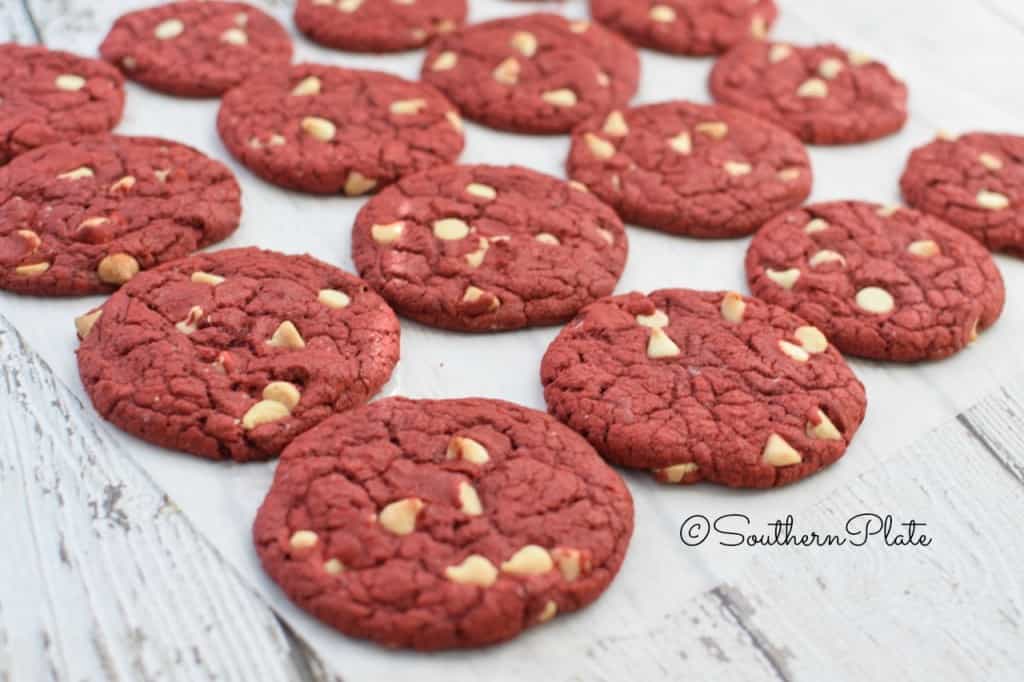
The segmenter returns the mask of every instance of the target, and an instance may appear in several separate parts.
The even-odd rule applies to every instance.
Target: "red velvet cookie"
[[[241,211],[239,186],[229,168],[188,146],[158,138],[104,135],[39,148],[20,156],[0,170],[0,288],[28,294],[58,296],[111,292],[142,270],[189,254],[199,248],[226,238],[237,228]]]
[[[221,138],[232,154],[259,176],[274,184],[309,193],[359,195],[377,190],[405,175],[456,160],[464,145],[461,118],[450,102],[432,87],[381,72],[357,70],[314,64],[304,64],[269,72],[226,94],[216,121]]]
[[[296,26],[316,43],[344,50],[374,53],[382,53],[409,50],[421,47],[438,35],[452,31],[463,25],[467,12],[467,0],[297,0],[294,16]]]
[[[118,18],[99,48],[104,59],[119,66],[128,77],[154,89],[180,96],[199,97],[218,96],[250,77],[291,62],[292,44],[287,32],[273,17],[250,5],[240,2],[203,2],[174,2],[128,13]]]
[[[665,52],[699,56],[719,54],[746,40],[765,38],[779,11],[773,0],[590,0],[591,13],[595,20],[620,33],[635,44]]]
[[[619,569],[633,530],[633,503],[627,487],[583,439],[547,415],[506,402],[486,399],[418,400],[390,398],[330,419],[294,441],[282,455],[273,484],[254,523],[254,540],[265,571],[298,606],[349,636],[369,639],[385,646],[433,650],[483,646],[511,639],[524,630],[590,604],[608,587]]]
[[[583,305],[611,293],[623,269],[628,249],[625,230],[614,212],[591,195],[563,181],[524,168],[477,165],[443,167],[405,178],[370,201],[359,212],[353,231],[353,259],[361,275],[401,313],[429,325],[464,331],[489,331],[559,323],[571,318]]]
[[[800,205],[811,191],[812,175],[810,160],[802,143],[784,130],[732,108],[674,101],[609,112],[606,116],[594,117],[575,129],[567,167],[570,175],[615,209],[626,222],[695,237],[733,237],[748,234],[779,212]]]
[[[65,52],[8,43],[0,45],[0,165],[6,164],[11,158],[36,147],[111,130],[120,121],[124,103],[123,79],[118,71],[106,63]]]
[[[519,17],[495,20],[469,26],[462,30],[439,37],[431,45],[422,67],[422,79],[440,89],[456,103],[465,116],[494,128],[527,133],[565,133],[588,117],[626,103],[636,92],[639,76],[639,58],[634,48],[611,31],[586,21],[571,21],[555,14],[537,13]]]
[[[996,321],[1003,308],[1005,293],[1002,278],[989,252],[971,237],[939,220],[916,211],[856,201],[814,204],[779,216],[763,227],[756,235],[748,251],[745,268],[753,295],[788,309],[822,329],[832,343],[843,353],[884,360],[909,361],[942,359],[962,349]]]
[[[543,358],[541,375],[548,407],[553,414],[586,437],[610,461],[628,467],[653,469],[659,480],[680,484],[707,480],[735,487],[766,488],[790,483],[810,475],[841,457],[865,416],[866,398],[862,384],[817,328],[779,307],[734,293],[667,289],[648,294],[632,293],[603,299],[587,307],[554,341]]]
[[[120,428],[149,442],[207,458],[242,462],[275,457],[293,438],[334,414],[363,403],[387,381],[399,355],[399,326],[393,311],[356,276],[307,256],[291,256],[250,247],[195,255],[140,274],[97,309],[75,320],[82,341],[77,352],[81,380],[97,411]]]
[[[824,145],[857,143],[876,139],[899,131],[907,120],[907,89],[903,82],[893,76],[885,65],[858,52],[847,52],[833,44],[807,47],[753,41],[737,46],[717,61],[710,75],[710,90],[717,101],[737,107],[787,128],[807,143]]]
[[[938,217],[963,230],[993,250],[1024,256],[1024,137],[1015,135],[975,132],[955,138],[943,137],[915,150],[911,155],[901,181],[902,192],[908,204]]]

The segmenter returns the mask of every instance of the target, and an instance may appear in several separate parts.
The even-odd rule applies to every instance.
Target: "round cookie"
[[[75,320],[81,343],[77,352],[81,380],[97,411],[118,427],[149,442],[211,459],[243,462],[273,457],[298,435],[336,413],[364,403],[388,380],[399,356],[399,325],[393,312],[360,278],[308,256],[293,256],[249,247],[195,255],[140,274],[99,307]]]
[[[216,121],[220,136],[231,153],[261,178],[283,187],[316,194],[339,193],[354,196],[377,190],[404,175],[454,161],[461,153],[464,143],[461,118],[450,102],[432,87],[381,72],[357,70],[314,64],[303,64],[266,73],[225,95]]]
[[[437,87],[454,101],[465,116],[494,128],[518,132],[543,134],[564,133],[588,117],[626,103],[636,93],[639,77],[639,58],[634,48],[611,31],[587,21],[571,21],[555,14],[535,13],[519,17],[494,20],[469,26],[459,31],[441,36],[431,43],[422,68],[422,80]]]
[[[582,438],[545,414],[502,401],[482,399],[418,400],[388,398],[328,420],[294,441],[283,454],[272,485],[254,523],[254,541],[265,571],[297,605],[348,636],[370,639],[385,646],[433,650],[484,646],[511,639],[526,629],[589,605],[609,586],[621,564],[633,530],[633,502],[627,487]]]
[[[296,26],[311,39],[320,44],[343,50],[374,53],[404,51],[422,47],[438,35],[452,31],[463,25],[468,11],[467,0],[405,0],[401,2],[394,0],[297,0],[294,15]]]
[[[124,103],[123,78],[118,71],[106,63],[65,52],[8,43],[0,46],[0,166],[19,154],[47,144],[111,130],[121,119]]]
[[[847,52],[835,45],[802,46],[752,41],[735,47],[715,63],[710,76],[710,89],[717,102],[734,106],[785,127],[807,143],[826,145],[858,143],[876,139],[900,131],[907,119],[907,89],[904,83],[893,76],[885,65],[861,53]]]
[[[754,296],[786,308],[820,328],[842,353],[882,360],[911,361],[942,359],[962,349],[999,318],[1006,296],[1001,276],[989,252],[972,238],[937,219],[912,210],[857,201],[842,201],[810,205],[781,215],[764,226],[753,239],[746,256],[746,273]]]
[[[274,18],[251,5],[240,2],[173,2],[124,14],[116,21],[99,48],[103,58],[119,67],[128,77],[153,89],[180,96],[197,97],[216,97],[253,76],[290,62],[293,48],[287,32]]]
[[[663,482],[688,483],[706,480],[734,487],[765,488],[787,484],[808,476],[842,456],[866,414],[865,390],[838,352],[815,327],[782,308],[734,293],[668,289],[647,294],[631,293],[603,299],[589,306],[549,345],[540,370],[549,411],[586,437],[610,462],[629,467],[651,469]]]
[[[775,0],[599,0],[590,0],[590,11],[595,20],[623,35],[635,44],[664,52],[698,56],[719,54],[746,40],[765,38],[778,13]]]
[[[105,135],[45,146],[22,155],[0,169],[0,288],[27,294],[57,296],[107,293],[129,280],[141,270],[188,255],[199,248],[227,238],[238,226],[241,212],[240,189],[230,169],[189,146],[158,138]]]
[[[405,178],[369,201],[357,215],[352,238],[353,259],[362,277],[402,314],[432,326],[465,331],[489,331],[561,323],[572,317],[585,304],[611,293],[624,267],[628,248],[625,230],[614,212],[588,193],[561,180],[518,166],[447,166]]]
[[[589,120],[574,130],[567,168],[570,175],[612,206],[627,223],[651,227],[667,232],[705,238],[733,237],[748,234],[780,212],[800,205],[811,191],[812,173],[809,156],[800,141],[782,129],[732,108],[675,101],[619,110]]]
[[[902,193],[908,204],[936,216],[965,231],[993,250],[1024,256],[1024,137],[1008,134],[973,132],[954,138],[942,136],[930,143],[913,151],[901,180]]]

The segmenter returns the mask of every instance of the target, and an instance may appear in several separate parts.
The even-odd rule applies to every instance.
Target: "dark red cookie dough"
[[[169,3],[125,14],[116,21],[99,48],[103,58],[119,67],[130,78],[151,88],[179,96],[200,97],[218,96],[250,77],[289,63],[292,55],[292,43],[286,31],[273,17],[244,2],[170,2]]]
[[[1024,137],[1008,134],[973,132],[954,138],[943,136],[913,151],[901,180],[902,193],[908,204],[938,217],[963,230],[993,250],[1024,256]]]
[[[464,145],[461,118],[450,102],[432,87],[381,72],[357,70],[314,64],[302,64],[270,72],[228,93],[223,99],[217,122],[219,134],[230,152],[260,177],[283,187],[316,194],[343,193],[352,196],[375,191],[405,175],[456,160]]]
[[[109,292],[130,279],[141,269],[186,256],[198,248],[222,240],[237,228],[241,211],[239,186],[229,168],[190,147],[159,138],[104,135],[39,148],[20,156],[0,170],[0,288],[28,294],[58,296]]]
[[[742,41],[764,38],[777,17],[778,10],[774,0],[590,0],[591,13],[595,20],[620,33],[635,44],[665,52],[698,56],[720,54]]]
[[[818,330],[785,309],[734,293],[667,289],[648,294],[632,293],[603,299],[589,306],[558,335],[543,358],[541,373],[547,405],[553,414],[586,437],[610,461],[628,467],[652,469],[661,481],[688,483],[707,480],[735,487],[768,488],[800,480],[840,458],[865,416],[865,390],[835,348],[830,346]]]
[[[294,16],[296,26],[315,42],[338,49],[362,52],[381,53],[409,50],[421,47],[438,35],[452,31],[463,25],[467,12],[467,0],[301,0],[297,0]]]
[[[82,341],[77,352],[81,379],[98,413],[120,428],[149,442],[207,458],[242,462],[273,457],[298,435],[334,414],[362,404],[387,381],[399,357],[399,326],[392,310],[356,276],[307,256],[291,256],[250,247],[195,255],[140,274],[97,309],[75,320]]]
[[[722,238],[748,234],[779,212],[798,206],[811,192],[812,174],[809,157],[801,142],[784,130],[735,109],[676,101],[627,109],[592,118],[574,130],[567,168],[571,177],[587,186],[601,199],[613,207],[626,222],[695,237]]]
[[[429,325],[464,331],[490,331],[565,322],[587,303],[611,293],[623,269],[628,249],[624,228],[613,211],[584,190],[526,168],[477,165],[444,167],[407,177],[368,202],[357,216],[352,239],[353,259],[361,275],[401,313]]]
[[[273,484],[254,523],[254,540],[264,568],[297,605],[349,636],[369,639],[385,646],[433,650],[483,646],[511,639],[525,629],[589,605],[607,588],[619,569],[633,530],[633,502],[627,487],[583,439],[547,415],[506,402],[486,399],[420,400],[389,398],[332,418],[294,441],[282,455]]]
[[[8,43],[0,46],[0,165],[6,164],[10,159],[28,150],[48,144],[111,130],[121,119],[124,102],[123,79],[118,71],[106,63],[65,52]]]
[[[494,128],[519,132],[547,134],[567,132],[584,119],[614,107],[624,105],[636,93],[639,77],[639,57],[631,45],[609,30],[587,21],[572,21],[554,14],[536,13],[519,17],[487,21],[440,37],[431,44],[422,68],[422,79],[440,89],[454,101],[465,116]]]
[[[781,215],[758,231],[747,253],[746,272],[753,295],[786,308],[820,328],[842,353],[884,360],[909,361],[942,359],[964,348],[999,317],[1006,297],[1002,278],[989,252],[971,237],[937,219],[912,210],[854,201],[815,204]]]
[[[858,143],[880,138],[900,130],[907,120],[907,89],[904,83],[893,76],[885,65],[858,52],[847,52],[835,45],[801,46],[753,41],[735,47],[716,62],[710,76],[710,90],[717,101],[743,109],[755,115],[783,126],[808,143],[825,145]]]

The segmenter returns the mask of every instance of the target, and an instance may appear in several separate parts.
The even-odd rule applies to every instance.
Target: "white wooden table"
[[[1024,680],[1024,545],[1019,528],[1024,514],[1024,377],[1007,377],[1002,388],[932,432],[915,434],[916,440],[805,509],[791,509],[801,530],[838,531],[856,514],[873,513],[924,522],[933,543],[926,547],[759,548],[747,550],[742,570],[712,581],[718,586],[668,607],[666,616],[565,652],[566,664],[551,679],[890,680]],[[202,536],[95,416],[24,340],[0,309],[0,682],[47,680],[350,680],[344,665],[331,665],[301,638]],[[1018,72],[1004,68],[1024,58],[1024,5],[1017,0],[932,0],[933,12],[921,12],[921,2],[885,4],[855,0],[830,0],[830,10],[854,16],[863,3],[873,12],[874,45],[892,41],[906,62],[908,53],[993,106],[1024,113],[1024,88]],[[90,0],[0,0],[0,31],[6,39],[63,47],[62,37],[77,30],[101,35]],[[963,45],[902,39],[901,25],[941,22],[940,36],[963,36]],[[821,0],[782,0],[785,11],[804,11]],[[288,0],[261,0],[280,12]],[[505,670],[494,670],[488,679],[512,678]],[[1010,291],[1010,305],[1014,307],[1024,291]]]

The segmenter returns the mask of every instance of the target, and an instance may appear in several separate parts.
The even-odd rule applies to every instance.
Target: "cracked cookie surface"
[[[989,252],[973,238],[935,218],[916,211],[856,201],[843,201],[810,205],[775,218],[758,231],[749,248],[746,260],[747,277],[753,294],[764,300],[783,306],[820,328],[842,353],[884,360],[903,361],[937,360],[963,349],[998,319],[1006,294],[1001,276]]]
[[[467,331],[488,331],[565,322],[585,304],[611,293],[624,267],[628,248],[625,230],[614,212],[587,192],[561,180],[519,166],[467,165],[438,168],[405,178],[369,201],[357,215],[352,238],[353,259],[361,275],[401,313],[431,326]]]
[[[77,352],[81,380],[97,411],[120,428],[149,442],[207,458],[242,462],[273,457],[301,433],[334,414],[365,402],[388,380],[399,355],[399,325],[393,312],[360,278],[308,256],[292,256],[248,247],[192,256],[140,274],[99,308],[75,320],[82,341]]]
[[[117,70],[102,61],[82,57],[66,52],[9,43],[0,46],[0,166],[19,154],[44,145],[111,130],[121,119],[124,103],[123,78]]]
[[[231,2],[174,2],[124,14],[117,20],[100,46],[100,52],[104,59],[118,66],[126,76],[153,89],[175,95],[193,97],[217,97],[252,76],[257,76],[269,69],[288,64],[292,55],[292,44],[287,32],[274,18],[251,5]]]
[[[346,635],[369,639],[386,646],[431,650],[482,646],[508,640],[525,629],[590,604],[607,588],[619,569],[633,530],[633,501],[625,485],[582,438],[547,415],[506,402],[486,399],[418,400],[391,397],[328,420],[295,441],[282,455],[273,484],[254,523],[254,541],[265,570],[299,606]]]
[[[402,176],[456,160],[464,146],[461,119],[449,101],[434,88],[382,72],[357,70],[314,64],[301,64],[267,73],[229,92],[223,99],[216,124],[221,137],[229,151],[261,178],[283,187],[316,194],[343,193],[351,197],[376,191]]]
[[[808,476],[840,458],[864,418],[866,407],[865,389],[837,351],[817,328],[782,308],[731,292],[705,292],[670,288],[646,294],[631,293],[603,299],[585,308],[553,341],[542,360],[541,377],[550,412],[587,438],[606,459],[626,467],[651,469],[661,482],[690,483],[706,480],[734,487],[765,488],[787,484]]]
[[[735,47],[718,60],[711,71],[709,84],[712,95],[718,102],[739,108],[784,127],[807,143],[825,145],[865,142],[892,134],[902,129],[907,119],[907,87],[902,81],[893,76],[885,65],[862,53],[845,50],[833,44],[807,46],[752,41]]]
[[[400,3],[393,0],[297,0],[294,18],[297,27],[315,42],[338,49],[373,53],[384,53],[415,49],[423,46],[438,35],[452,31],[463,25],[468,9],[466,0],[406,0]]]
[[[225,239],[237,228],[241,214],[240,189],[229,168],[188,146],[158,138],[103,135],[44,146],[22,155],[0,169],[0,288],[28,294],[58,296],[109,292],[129,280],[142,269],[188,255],[198,248]]]
[[[799,205],[810,193],[812,182],[811,162],[801,142],[784,130],[732,108],[675,101],[619,110],[590,119],[574,130],[567,166],[570,176],[583,184],[616,210],[625,222],[655,228],[666,232],[706,238],[734,237],[748,234],[779,212]]]
[[[778,9],[773,0],[590,0],[590,11],[595,20],[623,35],[635,44],[664,52],[700,56],[719,54],[746,40],[764,38],[777,17]]]
[[[1024,136],[982,132],[971,132],[955,138],[941,137],[912,152],[901,180],[902,193],[908,204],[920,210],[940,218],[971,235],[992,250],[1006,252],[1019,257],[1024,256]]]
[[[431,43],[421,71],[422,80],[435,86],[451,98],[467,117],[494,128],[518,132],[548,134],[567,132],[584,119],[613,107],[624,105],[636,93],[639,77],[639,57],[631,45],[607,29],[587,21],[571,21],[555,14],[537,13],[519,17],[494,20],[469,26],[459,31],[441,36]]]

